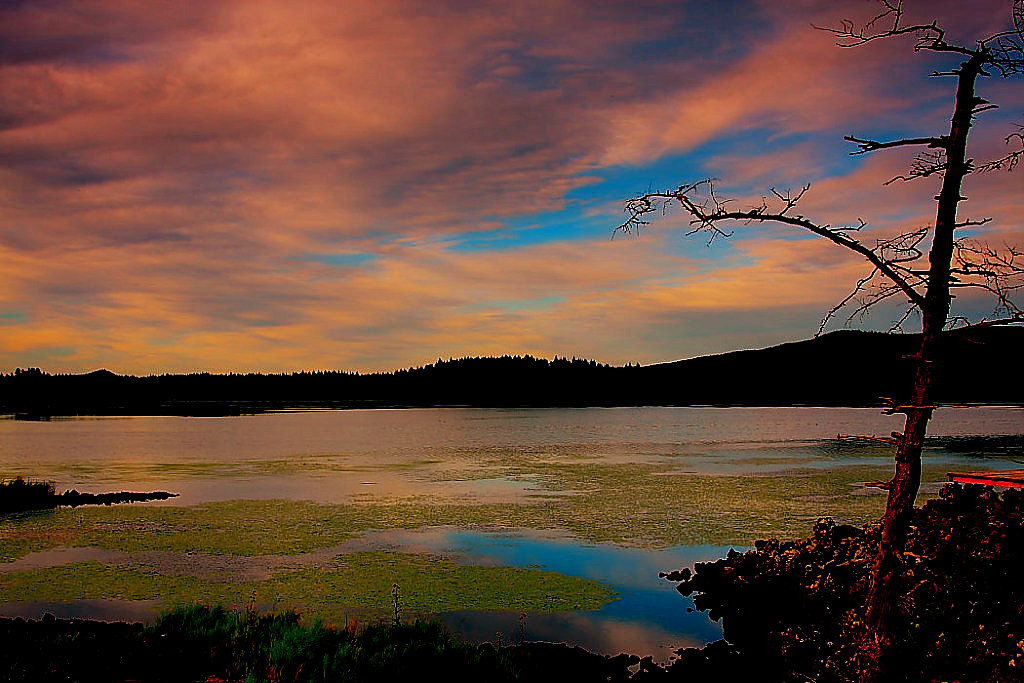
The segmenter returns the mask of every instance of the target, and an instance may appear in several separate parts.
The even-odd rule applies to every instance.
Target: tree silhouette
[[[907,310],[893,327],[900,327],[916,311],[921,319],[921,335],[909,401],[893,401],[886,412],[905,415],[905,428],[887,440],[896,447],[894,474],[882,487],[889,489],[880,542],[873,570],[865,616],[868,633],[864,640],[864,681],[890,680],[896,667],[889,665],[899,638],[899,597],[908,524],[920,483],[922,445],[934,408],[931,398],[939,341],[947,330],[1024,322],[1024,311],[1011,298],[1024,283],[1024,252],[1013,247],[999,248],[957,236],[957,229],[988,223],[990,219],[971,220],[957,218],[963,182],[967,174],[1012,169],[1024,158],[1024,127],[1006,137],[1013,150],[1001,158],[978,164],[967,155],[968,135],[978,115],[997,107],[975,93],[978,77],[1013,77],[1024,73],[1024,0],[1013,2],[1014,27],[983,39],[970,48],[951,42],[938,23],[904,25],[902,0],[882,0],[880,13],[862,27],[844,20],[839,27],[814,27],[835,34],[838,46],[850,48],[901,36],[914,38],[914,51],[948,54],[961,60],[952,70],[931,74],[954,78],[955,92],[949,133],[884,141],[850,136],[844,138],[856,145],[855,155],[908,146],[922,149],[907,173],[888,182],[941,178],[934,224],[880,239],[873,246],[857,238],[866,223],[835,227],[806,218],[796,210],[809,185],[796,192],[771,190],[771,195],[754,207],[739,211],[720,195],[713,180],[702,180],[668,191],[647,193],[626,203],[627,220],[616,230],[632,234],[650,223],[651,214],[678,205],[690,216],[691,233],[705,233],[712,239],[729,236],[723,225],[777,223],[807,230],[857,254],[870,263],[871,273],[857,282],[852,292],[825,315],[821,328],[841,309],[853,307],[851,319],[883,301],[902,296],[907,302]],[[996,297],[994,317],[975,321],[950,315],[952,289],[978,288]],[[927,258],[923,251],[930,237]]]

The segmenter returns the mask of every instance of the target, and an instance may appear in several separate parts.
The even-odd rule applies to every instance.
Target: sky
[[[877,12],[872,0],[493,0],[147,0],[0,0],[0,372],[28,366],[69,373],[103,368],[134,374],[198,371],[386,370],[467,355],[531,354],[648,363],[809,338],[825,313],[869,270],[854,254],[792,228],[740,225],[729,240],[687,235],[685,218],[669,211],[636,237],[612,236],[629,197],[709,177],[739,206],[754,204],[770,188],[810,187],[800,211],[823,224],[846,225],[866,220],[865,241],[933,221],[935,179],[883,185],[912,161],[913,149],[850,157],[846,134],[878,138],[946,133],[955,82],[928,74],[956,66],[956,58],[914,52],[908,40],[888,40],[846,50],[812,26],[866,20]],[[1024,245],[1024,170],[969,176],[961,215],[994,219],[973,232],[979,240]],[[1010,26],[1010,0],[906,0],[908,21],[939,19],[954,39],[969,42]],[[980,117],[969,150],[979,161],[1005,154],[1004,138],[1024,119],[1024,81],[994,77],[982,80],[979,93],[1001,107]],[[899,313],[890,306],[848,325],[884,331]],[[967,296],[954,304],[963,313],[986,315],[988,303]]]

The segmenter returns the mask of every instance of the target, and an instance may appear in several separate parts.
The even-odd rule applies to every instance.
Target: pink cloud
[[[468,3],[224,1],[132,4],[86,0],[10,5],[0,15],[0,311],[17,313],[0,327],[0,367],[37,363],[75,371],[104,365],[125,371],[394,367],[459,354],[526,352],[649,361],[743,345],[740,320],[762,320],[758,341],[806,335],[863,268],[826,245],[803,241],[774,242],[775,231],[760,232],[712,252],[680,243],[672,217],[639,241],[594,238],[479,252],[454,250],[448,240],[503,227],[505,220],[565,208],[571,192],[594,182],[606,165],[640,164],[752,130],[778,139],[878,129],[907,122],[930,129],[946,121],[949,89],[921,77],[923,66],[901,44],[841,51],[807,22],[865,10],[861,3],[805,3],[799,11],[764,2],[715,12],[698,3],[549,1]],[[852,169],[829,171],[834,148],[814,136],[780,152],[731,147],[707,160],[707,168],[743,188],[813,179],[805,209],[831,223],[867,218],[878,231],[928,220],[933,209],[929,182],[882,187],[908,160],[900,155],[877,156]],[[1020,177],[1002,174],[971,181],[968,211],[995,215],[1004,234],[1019,234]],[[931,7],[975,31],[992,21],[986,12],[965,12],[948,3]],[[997,154],[1007,115],[976,138],[978,152]],[[360,266],[329,265],[312,257],[337,253],[370,255]],[[1010,107],[1024,106],[1017,92],[993,82],[991,91]],[[582,208],[602,212],[612,196]],[[769,328],[773,315],[796,326]]]

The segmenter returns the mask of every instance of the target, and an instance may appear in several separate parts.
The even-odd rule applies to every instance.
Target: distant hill
[[[833,405],[880,405],[880,397],[903,397],[908,393],[914,361],[909,357],[917,351],[919,336],[855,331],[838,331],[812,339],[756,350],[739,351],[649,366],[639,369],[653,381],[678,386],[685,403],[735,403],[769,405],[806,404]],[[1021,402],[1024,398],[1024,366],[1020,363],[1024,344],[1024,328],[984,328],[965,333],[946,334],[936,372],[935,400],[950,403]],[[658,396],[667,397],[672,391],[658,392]]]
[[[902,397],[909,387],[916,336],[841,330],[813,339],[756,350],[739,351],[646,366],[611,366],[590,360],[512,356],[455,359],[388,373],[302,372],[287,374],[207,374],[123,376],[102,370],[80,375],[50,374],[34,368],[0,376],[0,411],[28,418],[80,414],[144,414],[227,415],[271,409],[323,407],[516,406],[740,405],[882,405],[882,397]],[[1024,403],[1024,370],[1019,357],[1024,345],[1024,328],[990,328],[946,335],[943,345],[936,401],[951,403]]]

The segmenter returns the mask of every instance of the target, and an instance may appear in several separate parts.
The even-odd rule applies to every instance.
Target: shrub
[[[901,650],[897,658],[904,681],[949,681],[998,683],[1021,680],[1024,675],[1024,584],[1020,581],[1024,554],[1024,490],[952,485],[946,485],[938,498],[915,510],[906,550],[903,555],[902,598],[898,606]],[[734,656],[756,661],[765,680],[814,680],[822,683],[856,680],[861,661],[857,646],[866,633],[862,609],[880,531],[877,523],[858,528],[820,519],[809,538],[793,542],[760,541],[747,553],[730,552],[728,558],[667,574],[685,596],[694,594],[695,607],[722,621],[725,638],[734,646]]]

